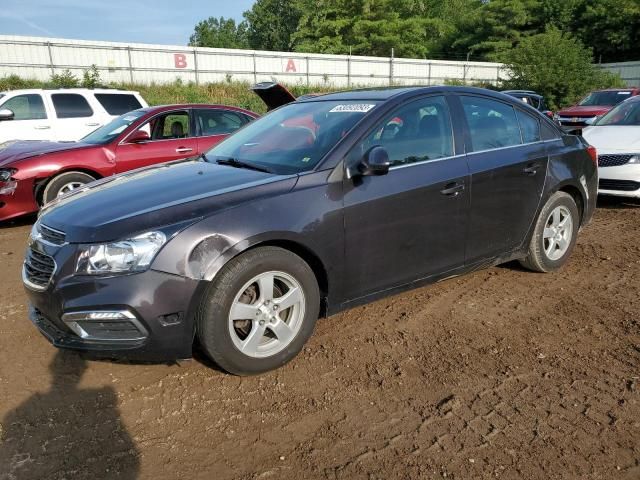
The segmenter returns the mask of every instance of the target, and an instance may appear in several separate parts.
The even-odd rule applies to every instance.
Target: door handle
[[[45,125],[39,125],[41,126],[36,126],[33,128],[40,130],[50,129],[52,127]]]
[[[86,123],[86,126],[98,126],[101,124],[97,123]]]
[[[539,168],[540,168],[540,164],[534,163],[535,164],[530,164],[526,166],[523,170],[523,174],[527,175],[528,176],[534,176],[536,175]]]
[[[444,189],[441,190],[440,193],[447,196],[455,196],[459,195],[459,193],[463,191],[465,187],[463,183],[452,182],[445,185]]]
[[[182,154],[183,153],[188,153],[193,151],[193,148],[181,147],[175,149],[176,153]]]

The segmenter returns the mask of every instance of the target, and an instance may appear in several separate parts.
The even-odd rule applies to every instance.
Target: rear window
[[[632,91],[597,91],[590,94],[579,103],[580,106],[614,106],[632,96]]]
[[[102,106],[103,106],[109,115],[120,115],[141,108],[142,106],[136,97],[131,94],[120,94],[96,93],[95,97]]]
[[[52,94],[52,101],[58,118],[74,118],[89,117],[93,115],[93,111],[87,101],[82,95],[76,94]]]
[[[512,106],[487,98],[464,96],[460,96],[470,133],[473,152],[507,147],[521,144],[521,133],[514,109]]]

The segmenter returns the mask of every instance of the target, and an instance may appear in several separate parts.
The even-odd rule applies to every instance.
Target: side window
[[[520,134],[520,130],[513,107],[509,105],[493,100],[479,97],[460,96],[470,133],[471,141],[471,151],[475,152],[518,145],[522,143]]]
[[[189,114],[185,111],[179,112],[172,112],[162,115],[157,116],[141,126],[138,130],[149,132],[151,140],[165,140],[191,137],[190,129]]]
[[[205,136],[229,134],[240,128],[250,121],[250,118],[240,113],[227,110],[204,109],[196,110],[196,121],[199,132],[199,136]]]
[[[540,141],[540,124],[539,119],[536,119],[529,115],[519,110],[516,110],[517,117],[519,122],[522,133],[522,138],[524,143],[531,143]]]
[[[541,136],[542,140],[554,140],[560,138],[560,135],[558,131],[551,126],[546,123],[548,122],[541,122]]]
[[[44,103],[40,94],[26,94],[24,95],[19,95],[11,98],[1,105],[0,108],[12,110],[14,114],[14,120],[31,120],[46,119],[47,116]]]
[[[120,115],[141,108],[142,106],[136,97],[131,94],[96,93],[95,96],[96,100],[102,105],[109,115]]]
[[[93,111],[87,101],[82,95],[78,94],[65,93],[63,94],[52,94],[51,96],[57,118],[63,119],[66,118],[78,118],[89,117],[93,115]]]
[[[452,156],[454,151],[451,119],[447,103],[443,96],[433,96],[414,101],[401,107],[392,113],[367,136],[357,153],[359,156],[374,146],[383,146],[388,152],[393,166],[425,161]]]

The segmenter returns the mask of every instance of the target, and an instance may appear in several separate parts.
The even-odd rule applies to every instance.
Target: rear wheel
[[[309,266],[298,256],[284,249],[276,247],[261,247],[243,254],[232,260],[222,269],[205,294],[196,319],[198,339],[208,356],[224,369],[238,375],[251,375],[274,369],[288,362],[299,352],[312,333],[319,313],[320,297],[315,275]]]
[[[576,203],[572,196],[564,192],[557,192],[552,195],[543,208],[537,220],[534,232],[529,247],[527,257],[520,261],[523,266],[536,272],[548,272],[559,269],[565,264],[574,248],[580,223],[580,216]]]
[[[49,181],[43,193],[43,204],[49,203],[53,200],[78,188],[80,188],[86,184],[95,181],[94,177],[88,174],[81,172],[72,171],[59,174]]]

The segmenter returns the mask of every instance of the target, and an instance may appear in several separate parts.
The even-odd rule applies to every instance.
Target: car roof
[[[255,117],[257,114],[249,110],[238,107],[226,105],[218,104],[190,103],[192,104],[179,104],[161,105],[146,107],[137,110],[149,113],[156,113],[164,111],[198,108],[203,109],[218,109],[235,111],[245,113]]]
[[[400,97],[417,95],[417,94],[440,93],[446,92],[464,94],[481,94],[487,96],[492,96],[503,100],[516,101],[513,97],[491,90],[483,88],[473,87],[438,85],[432,86],[420,86],[398,87],[374,88],[360,89],[323,94],[298,100],[300,102],[339,101],[364,100],[379,101],[384,101]]]
[[[100,88],[91,89],[87,88],[41,88],[39,89],[19,89],[2,91],[1,94],[20,94],[41,93],[45,92],[68,93],[102,93],[125,94],[139,94],[139,91],[122,90],[118,89]]]
[[[593,90],[592,93],[594,92],[611,91],[615,92],[616,91],[633,91],[638,90],[638,87],[627,87],[625,88],[610,88]]]

